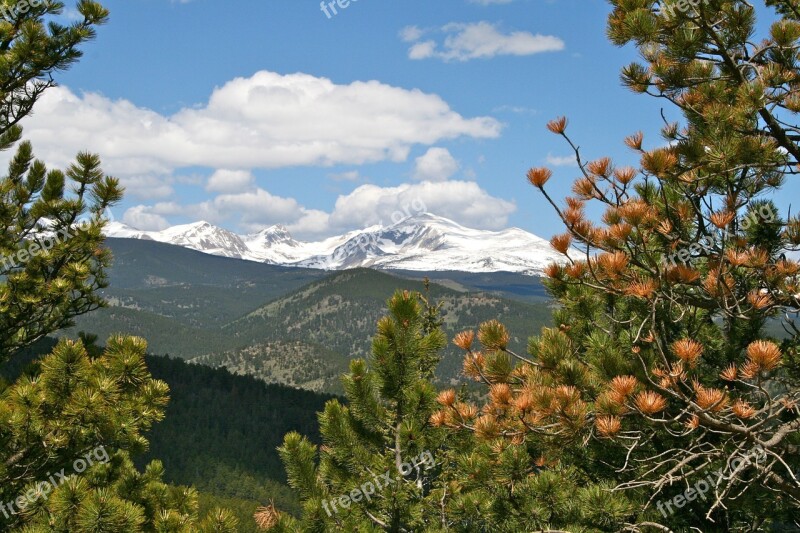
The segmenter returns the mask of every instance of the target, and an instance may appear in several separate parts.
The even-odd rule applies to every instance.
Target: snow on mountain
[[[147,239],[181,246],[211,254],[282,265],[337,270],[359,267],[422,271],[443,271],[452,270],[474,272],[510,271],[538,276],[549,263],[564,260],[563,256],[554,250],[546,240],[518,228],[495,231],[477,230],[464,227],[449,219],[426,213],[407,218],[387,227],[376,226],[315,242],[296,241],[283,225],[272,226],[255,234],[240,236],[205,222],[177,226],[161,231],[140,231],[118,222],[111,222],[106,229],[108,237]]]
[[[115,221],[107,224],[105,232],[108,237],[152,240],[184,247],[211,254],[227,257],[243,259],[250,259],[251,252],[241,236],[203,221],[190,224],[174,226],[161,231],[141,231]]]

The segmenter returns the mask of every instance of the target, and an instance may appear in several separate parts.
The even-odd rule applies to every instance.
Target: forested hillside
[[[113,255],[111,284],[101,292],[108,298],[109,306],[78,318],[77,325],[61,334],[74,336],[80,330],[92,331],[102,339],[121,331],[146,338],[152,353],[165,354],[216,367],[223,366],[236,373],[253,375],[271,383],[281,383],[316,391],[341,392],[339,376],[346,370],[350,359],[368,354],[375,323],[384,310],[387,297],[397,286],[416,291],[424,288],[418,272],[399,275],[365,269],[330,272],[276,266],[209,255],[176,246],[140,240],[109,239]],[[518,326],[519,335],[512,340],[515,348],[523,351],[527,337],[538,332],[550,319],[550,307],[538,279],[511,273],[485,274],[442,272],[432,274],[431,295],[440,305],[448,334],[498,316]],[[461,362],[452,346],[446,350],[436,375],[449,383],[460,376]]]
[[[424,292],[423,282],[404,280],[382,272],[366,269],[355,269],[338,273],[303,287],[256,310],[246,316],[222,327],[240,347],[220,353],[212,353],[191,360],[214,366],[224,366],[238,373],[251,374],[270,382],[278,381],[316,390],[341,392],[339,376],[346,371],[350,359],[364,357],[369,353],[376,323],[385,312],[387,295],[399,288]],[[465,328],[475,327],[480,323],[493,317],[499,317],[516,327],[517,335],[511,339],[511,347],[523,353],[528,338],[550,322],[550,308],[544,304],[528,304],[502,298],[485,292],[469,293],[460,292],[431,283],[430,298],[439,307],[446,334],[451,336]],[[447,383],[456,383],[461,375],[462,361],[454,347],[450,346],[443,353],[437,372],[438,378]]]
[[[266,383],[253,377],[232,375],[228,370],[189,364],[179,359],[153,355],[145,358],[152,376],[169,384],[170,399],[164,420],[156,424],[146,435],[150,443],[147,452],[137,457],[135,463],[143,468],[150,460],[159,459],[165,467],[164,480],[172,484],[190,486],[200,491],[202,505],[209,509],[214,506],[224,506],[235,512],[240,520],[238,530],[242,532],[255,531],[252,515],[257,506],[273,501],[293,513],[299,512],[297,496],[286,486],[285,473],[277,451],[285,433],[298,430],[318,442],[319,434],[317,414],[332,396]],[[48,337],[17,355],[13,365],[4,366],[0,375],[4,380],[13,381],[36,360],[53,349],[57,340]]]
[[[161,459],[165,468],[165,479],[172,483],[192,486],[204,493],[217,497],[250,501],[248,524],[257,503],[264,504],[271,500],[282,502],[292,513],[299,510],[296,497],[285,485],[285,473],[276,449],[287,431],[300,431],[318,441],[317,413],[331,397],[280,385],[269,385],[253,377],[232,375],[225,369],[214,369],[172,358],[152,356],[147,359],[148,367],[155,378],[163,380],[169,384],[171,398],[166,411],[166,418],[149,432],[150,450],[136,461],[142,465],[152,459]]]

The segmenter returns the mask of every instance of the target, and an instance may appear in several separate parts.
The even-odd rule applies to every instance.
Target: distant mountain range
[[[362,267],[386,270],[488,272],[512,272],[530,275],[540,275],[546,266],[555,261],[563,261],[563,257],[544,239],[518,228],[512,228],[496,232],[466,228],[451,220],[426,213],[410,217],[389,226],[375,226],[314,242],[296,241],[284,226],[276,225],[255,234],[242,236],[206,222],[175,226],[161,231],[141,231],[118,222],[110,222],[105,230],[108,237],[149,240],[176,245],[210,254],[277,265],[328,270],[341,270]]]
[[[108,273],[111,284],[100,292],[110,305],[76,318],[74,327],[59,333],[74,338],[81,330],[98,335],[101,341],[121,332],[146,338],[150,354],[166,354],[214,367],[225,366],[235,373],[248,374],[270,383],[279,383],[311,390],[342,393],[340,375],[346,372],[351,359],[368,356],[378,320],[386,313],[386,302],[397,289],[424,291],[423,278],[430,277],[430,297],[438,304],[448,340],[463,329],[473,329],[486,320],[497,318],[510,327],[512,349],[524,352],[526,340],[551,322],[551,301],[538,277],[509,272],[471,273],[452,271],[381,271],[363,268],[335,271],[289,267],[222,257],[151,240],[110,238],[105,242],[115,258]],[[436,375],[447,384],[460,375],[463,356],[452,344],[445,351]]]

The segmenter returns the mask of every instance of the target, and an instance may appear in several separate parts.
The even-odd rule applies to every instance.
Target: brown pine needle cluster
[[[265,530],[269,530],[275,527],[278,523],[280,519],[280,514],[277,510],[272,502],[267,506],[262,506],[257,508],[253,516],[259,529]]]
[[[456,394],[453,389],[449,389],[443,391],[438,394],[436,401],[441,405],[447,407],[452,407],[456,400]]]
[[[562,265],[555,263],[549,263],[545,268],[544,272],[547,277],[552,279],[556,279],[560,277],[563,271]]]
[[[618,182],[624,186],[628,185],[636,177],[637,173],[636,169],[629,167],[623,167],[614,170],[614,176]]]
[[[672,222],[668,219],[664,219],[655,228],[657,232],[665,236],[669,236],[673,230],[673,226]]]
[[[594,423],[599,434],[605,437],[611,437],[617,434],[621,429],[621,420],[615,416],[599,416]]]
[[[612,379],[609,385],[611,390],[615,395],[623,400],[627,399],[635,390],[638,384],[638,380],[632,376],[617,376]]]
[[[612,168],[611,159],[607,157],[604,157],[597,160],[592,161],[587,164],[586,168],[589,173],[602,177],[607,178],[611,174]]]
[[[657,367],[652,370],[652,373],[659,378],[659,385],[666,389],[673,389],[677,383],[685,381],[689,377],[685,368],[685,363],[681,360],[679,360],[668,369]]]
[[[633,281],[624,289],[625,294],[636,297],[637,298],[646,300],[651,298],[655,292],[656,288],[656,285],[654,281],[650,279]]]
[[[700,425],[700,420],[699,416],[695,415],[691,415],[685,424],[687,428],[691,431],[698,428]]]
[[[735,213],[727,211],[722,211],[713,213],[709,218],[712,224],[718,228],[723,229],[727,228],[730,224],[735,218]]]
[[[629,224],[623,222],[621,223],[616,223],[612,225],[608,228],[609,235],[613,238],[621,242],[626,240],[630,235],[632,231],[633,227]]]
[[[588,264],[584,261],[577,261],[566,266],[565,271],[568,276],[574,279],[579,279],[586,275],[588,271]]]
[[[764,269],[768,264],[770,260],[768,252],[762,249],[758,248],[751,248],[747,253],[747,266],[758,269]]]
[[[430,422],[432,426],[437,427],[443,427],[447,425],[448,412],[441,410],[433,413],[430,418]]]
[[[733,266],[738,267],[744,265],[747,261],[747,254],[740,250],[732,249],[728,249],[725,253],[725,257],[729,263]]]
[[[494,417],[490,415],[483,415],[476,420],[474,425],[476,434],[479,437],[488,440],[495,438],[500,434],[500,429]]]
[[[644,170],[660,178],[666,178],[673,169],[677,163],[677,158],[672,148],[659,148],[657,149],[643,153],[641,159],[641,165]]]
[[[628,223],[635,227],[647,223],[651,223],[656,221],[657,215],[653,207],[642,200],[637,198],[628,201],[619,208],[619,214]]]
[[[635,398],[634,402],[637,409],[646,415],[651,416],[664,410],[667,404],[666,400],[658,393],[651,391],[641,391]]]
[[[505,409],[510,406],[513,394],[509,385],[505,383],[499,383],[491,386],[490,389],[490,400],[493,407]]]
[[[722,371],[720,374],[721,379],[732,382],[737,380],[738,376],[738,370],[735,364],[732,364]]]
[[[593,198],[597,195],[596,185],[593,179],[583,177],[576,180],[573,184],[572,191],[582,199],[588,200]]]
[[[562,116],[556,119],[552,120],[547,123],[547,127],[551,132],[559,135],[564,133],[568,124],[567,118]]]
[[[475,336],[474,331],[469,330],[458,333],[453,340],[453,343],[460,348],[466,351],[470,351],[472,346],[473,341]]]
[[[482,374],[484,371],[486,363],[484,355],[480,352],[471,352],[464,357],[463,370],[465,375],[470,378],[477,381],[482,381]]]
[[[527,176],[529,182],[534,186],[538,188],[543,188],[552,175],[552,171],[548,169],[543,167],[537,168],[532,168],[528,171]]]
[[[679,264],[671,268],[667,271],[666,276],[669,281],[677,282],[685,284],[690,284],[695,282],[701,278],[701,273],[686,265]]]
[[[691,339],[682,339],[673,343],[672,346],[673,353],[680,359],[692,367],[696,366],[697,361],[703,352],[703,345],[696,341]]]
[[[603,273],[611,279],[618,279],[628,266],[629,262],[628,256],[624,252],[618,251],[611,253],[603,253],[596,260],[599,267],[602,269]]]
[[[630,148],[637,151],[642,151],[642,146],[644,134],[640,131],[628,137],[624,140],[625,144]]]
[[[743,368],[743,374],[745,377],[752,378],[759,372],[768,372],[773,370],[779,366],[781,362],[782,356],[780,349],[776,344],[770,341],[758,340],[748,345],[746,352],[748,360],[746,364],[748,371],[746,376]]]
[[[695,395],[695,400],[698,406],[705,411],[719,412],[725,408],[728,404],[728,398],[725,392],[721,390],[713,388],[705,387],[698,383],[694,383]]]
[[[740,399],[733,403],[732,411],[737,418],[746,419],[750,419],[756,414],[756,410],[747,402]]]
[[[550,242],[551,246],[562,254],[566,255],[572,243],[572,235],[568,233],[563,234],[559,235],[553,237]]]
[[[774,302],[771,296],[768,292],[764,292],[757,290],[749,292],[747,297],[748,301],[755,309],[760,310],[766,309],[774,304]]]

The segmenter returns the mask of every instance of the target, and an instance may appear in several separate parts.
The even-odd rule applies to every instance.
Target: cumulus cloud
[[[408,26],[401,29],[400,34],[401,39],[406,42],[413,42],[418,40],[424,35],[424,31],[417,26]]]
[[[447,61],[465,61],[482,58],[484,59],[502,55],[526,56],[545,52],[562,51],[566,45],[560,38],[550,35],[534,34],[524,31],[516,31],[505,33],[495,24],[484,21],[474,23],[449,23],[435,32],[444,34],[444,41],[440,44],[433,39],[421,40],[428,33],[415,26],[406,27],[401,32],[401,37],[404,41],[413,43],[409,49],[409,58],[414,59],[438,58]]]
[[[247,78],[236,78],[215,89],[206,103],[165,115],[124,100],[113,100],[96,93],[78,94],[65,87],[52,88],[39,102],[36,113],[24,120],[25,136],[33,142],[36,156],[57,167],[69,166],[77,152],[88,148],[100,154],[105,172],[120,177],[129,197],[138,200],[121,217],[125,223],[144,230],[161,230],[176,218],[199,220],[255,231],[276,223],[285,224],[301,238],[316,238],[391,220],[391,215],[416,198],[421,198],[428,210],[472,227],[501,228],[515,204],[493,197],[473,182],[447,181],[458,170],[458,163],[445,148],[432,148],[415,161],[414,177],[422,182],[392,187],[364,185],[338,198],[331,212],[306,207],[296,199],[276,195],[258,186],[253,170],[302,166],[355,165],[384,161],[404,162],[414,146],[430,147],[446,140],[464,137],[479,139],[494,138],[500,135],[501,124],[492,117],[463,117],[437,95],[371,81],[336,84],[327,79],[304,74],[285,75],[264,71]],[[174,201],[178,184],[192,184],[210,194],[206,200]],[[331,176],[340,181],[364,181],[356,169]]]
[[[329,218],[329,226],[339,231],[361,228],[380,223],[389,224],[403,214],[413,214],[417,206],[424,206],[425,211],[449,218],[467,226],[485,229],[500,229],[506,227],[509,215],[516,210],[515,203],[494,197],[479,187],[477,183],[465,181],[446,181],[444,182],[424,182],[416,184],[403,184],[396,187],[381,187],[371,184],[362,185],[349,194],[340,196],[337,200],[334,209]]]
[[[123,222],[128,225],[141,230],[150,231],[157,231],[165,229],[170,226],[168,222],[164,217],[152,212],[152,208],[148,206],[141,205],[128,208],[123,216]]]
[[[557,156],[549,153],[546,157],[546,163],[552,166],[577,166],[577,162],[574,155],[570,156]]]
[[[459,163],[446,148],[432,147],[422,156],[416,158],[413,178],[422,181],[443,181],[449,178],[459,170]]]
[[[212,174],[206,186],[206,190],[212,192],[240,192],[252,188],[255,182],[253,174],[249,171],[219,169]]]
[[[339,173],[330,174],[329,177],[336,181],[359,181],[364,179],[358,170],[352,170]]]
[[[37,112],[24,121],[26,136],[32,140],[38,156],[61,167],[71,162],[75,153],[88,147],[102,155],[105,170],[118,175],[167,175],[180,168],[200,167],[245,169],[368,163],[383,161],[405,161],[412,146],[434,144],[443,140],[461,137],[494,138],[500,134],[501,124],[491,117],[466,118],[455,111],[439,96],[414,89],[405,89],[373,81],[336,84],[328,79],[300,73],[284,75],[263,70],[248,78],[236,78],[215,89],[206,104],[166,116],[124,100],[112,100],[95,93],[76,94],[66,87],[56,87],[45,93],[37,106]]]
[[[254,232],[277,223],[285,224],[293,234],[300,238],[314,239],[378,224],[388,224],[422,210],[449,218],[467,226],[485,229],[500,229],[506,227],[509,215],[517,209],[514,203],[492,196],[475,182],[463,181],[425,182],[413,184],[404,184],[394,187],[383,187],[372,184],[361,185],[350,193],[338,196],[332,212],[306,208],[294,199],[276,196],[260,188],[242,193],[220,195],[210,200],[185,206],[174,202],[160,202],[150,206],[137,206],[128,210],[123,217],[124,222],[140,229],[161,229],[167,225],[165,217],[179,216],[221,224],[234,220],[242,230]]]

